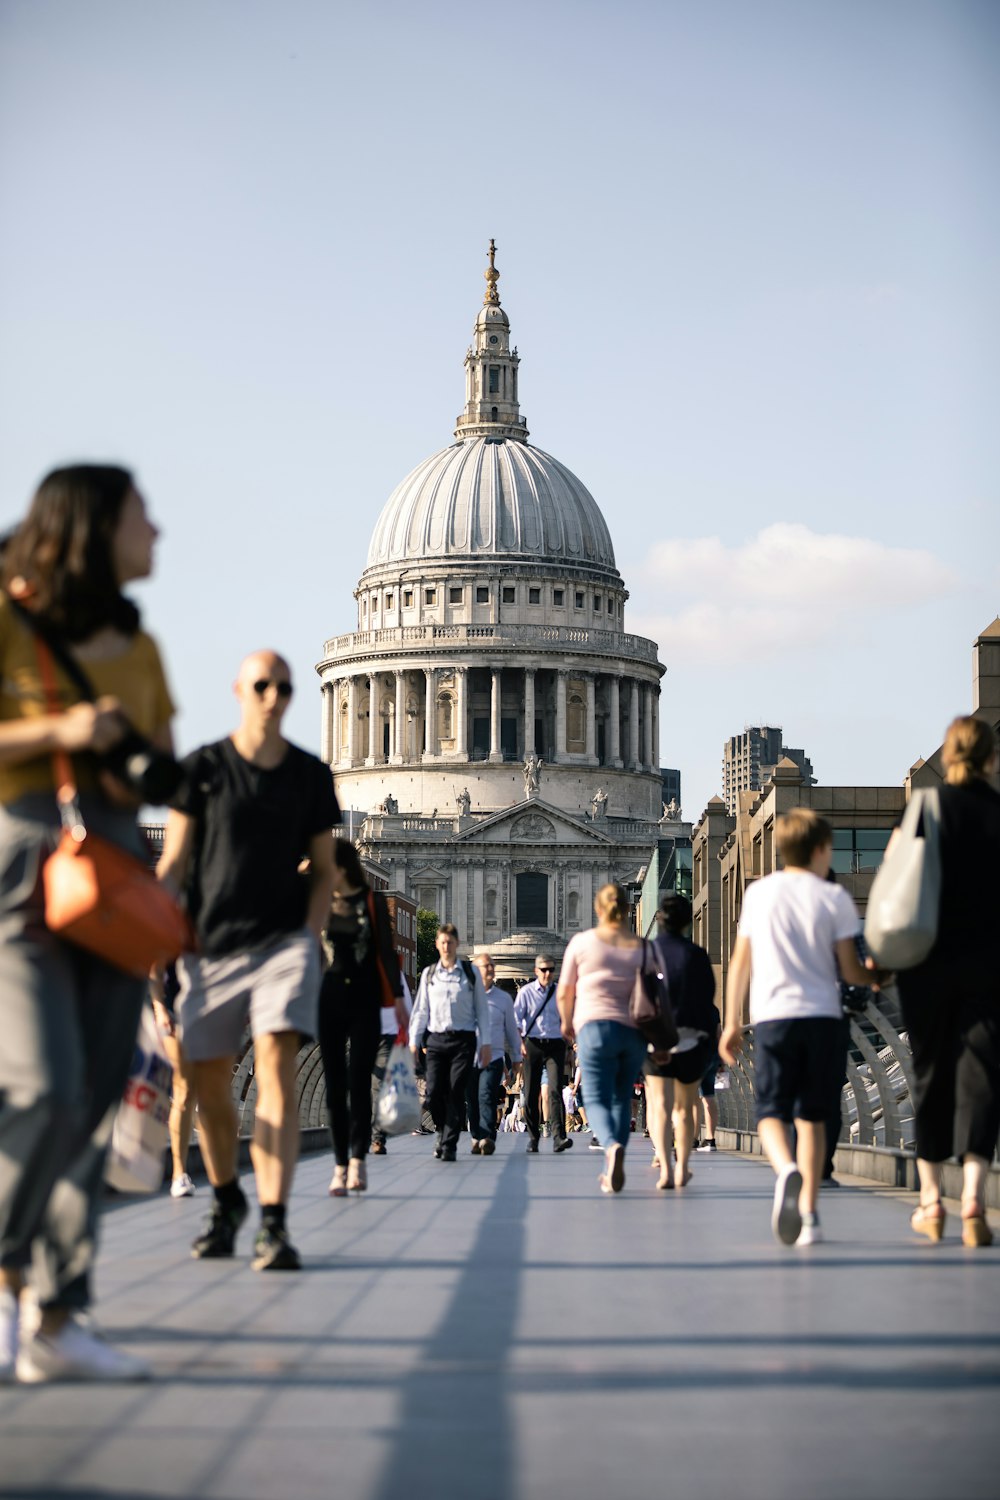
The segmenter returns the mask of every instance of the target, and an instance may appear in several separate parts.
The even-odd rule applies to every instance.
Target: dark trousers
[[[326,1083],[329,1120],[335,1158],[338,1165],[346,1166],[351,1158],[362,1159],[367,1155],[371,1138],[372,1106],[372,1071],[379,1043],[381,1026],[379,997],[365,986],[347,981],[329,972],[324,978],[320,995],[318,1033]]]
[[[470,1071],[467,1092],[467,1103],[470,1132],[475,1140],[490,1139],[495,1141],[497,1137],[497,1114],[500,1090],[504,1069],[504,1058],[494,1059],[486,1068],[473,1067]]]
[[[957,964],[945,975],[924,966],[899,973],[897,981],[912,1052],[917,1157],[939,1163],[954,1155],[961,1159],[967,1154],[992,1159],[1000,1129],[1000,981],[995,974],[973,973],[963,976]]]
[[[565,1039],[540,1040],[526,1037],[523,1065],[525,1096],[525,1110],[527,1129],[532,1139],[537,1142],[540,1135],[540,1099],[542,1071],[546,1071],[548,1080],[550,1133],[557,1140],[565,1137],[565,1118],[562,1095],[566,1050]]]
[[[372,1068],[371,1081],[372,1116],[374,1122],[376,1105],[392,1048],[395,1044],[397,1034],[391,1033],[380,1036]],[[385,1145],[386,1140],[385,1134],[378,1128],[377,1124],[373,1124],[371,1139],[373,1144]]]
[[[826,1122],[827,1149],[822,1176],[827,1179],[833,1175],[834,1167],[834,1158],[843,1125],[842,1103],[843,1087],[847,1079],[847,1058],[850,1036],[850,1024],[848,1016],[844,1016],[841,1020],[837,1043],[842,1059],[840,1087],[835,1098],[831,1098],[830,1109]]]
[[[465,1120],[467,1081],[476,1051],[476,1033],[472,1031],[428,1032],[426,1038],[427,1103],[439,1138],[441,1150],[454,1151]]]

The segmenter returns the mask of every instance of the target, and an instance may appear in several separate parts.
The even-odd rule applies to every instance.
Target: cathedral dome
[[[602,513],[581,480],[553,457],[519,439],[485,436],[454,443],[420,463],[393,491],[374,529],[367,560],[368,569],[423,560],[502,558],[552,561],[615,570],[614,548]]]

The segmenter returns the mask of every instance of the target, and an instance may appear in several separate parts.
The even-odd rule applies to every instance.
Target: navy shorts
[[[823,1123],[830,1115],[833,1103],[839,1096],[843,1080],[843,1055],[840,1018],[793,1018],[757,1023],[754,1028],[755,1098],[758,1118],[775,1117],[787,1123],[796,1119]]]

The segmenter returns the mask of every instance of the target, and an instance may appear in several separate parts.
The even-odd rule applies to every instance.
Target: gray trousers
[[[50,934],[44,926],[40,878],[42,864],[56,837],[54,798],[27,798],[0,813],[0,1265],[8,1269],[32,1269],[31,1278],[42,1306],[88,1307],[105,1160],[114,1118],[129,1071],[146,984]],[[85,808],[86,826],[138,853],[139,846],[133,816],[99,805]]]

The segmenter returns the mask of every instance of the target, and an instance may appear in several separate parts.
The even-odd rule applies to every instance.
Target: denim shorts
[[[808,1017],[757,1023],[754,1028],[755,1098],[758,1118],[775,1117],[787,1123],[796,1119],[819,1123],[827,1119],[840,1092],[843,1080],[843,1053],[840,1018]]]

